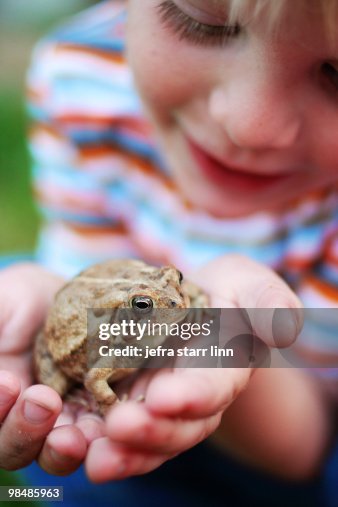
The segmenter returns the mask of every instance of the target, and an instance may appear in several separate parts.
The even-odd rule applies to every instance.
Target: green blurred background
[[[38,226],[38,217],[33,204],[31,196],[29,168],[29,161],[25,145],[26,120],[24,106],[24,81],[32,47],[42,34],[65,17],[80,10],[90,3],[96,3],[95,1],[83,0],[0,0],[0,160],[0,255],[32,251],[34,244]]]
[[[29,159],[25,144],[25,135],[27,124],[24,101],[25,73],[29,63],[31,51],[35,42],[55,24],[62,22],[62,19],[96,1],[86,0],[0,0],[0,162],[0,258],[15,253],[31,252],[33,250],[39,221],[31,196]],[[0,471],[0,485],[14,485],[18,483],[17,474]],[[1,502],[2,505],[13,505],[12,502]],[[14,505],[22,504],[16,501]],[[25,501],[22,505],[28,505]]]

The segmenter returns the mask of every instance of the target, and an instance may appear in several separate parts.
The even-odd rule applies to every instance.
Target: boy
[[[308,2],[268,1],[142,0],[128,0],[126,21],[124,7],[115,2],[106,2],[82,15],[39,49],[30,76],[32,109],[37,122],[32,138],[37,194],[49,222],[40,240],[39,259],[47,266],[67,277],[90,262],[113,256],[138,256],[155,263],[173,262],[212,295],[212,307],[301,308],[300,300],[284,281],[289,282],[307,306],[336,306],[335,265],[337,163],[336,130],[338,126],[337,80],[338,35],[335,31],[336,1]],[[5,394],[11,393],[3,405],[0,443],[3,450],[0,465],[9,469],[20,468],[36,457],[43,468],[52,473],[71,473],[84,460],[90,480],[100,482],[146,473],[207,437],[220,425],[214,440],[241,460],[288,479],[311,478],[320,468],[332,435],[332,400],[322,383],[297,370],[233,370],[190,370],[141,375],[131,387],[131,400],[146,392],[145,404],[126,403],[113,409],[105,423],[92,416],[63,411],[56,428],[52,429],[62,407],[58,396],[45,386],[29,386],[18,399],[18,377],[6,372],[0,378]],[[0,345],[2,351],[12,355],[14,373],[18,371],[18,361],[27,367],[24,355],[61,280],[37,267],[26,265],[9,268],[1,274],[2,285],[10,288],[3,297],[4,312]],[[285,346],[296,339],[302,323],[289,321],[289,334],[280,345]],[[325,342],[316,349],[315,362],[326,366]],[[126,54],[132,75],[124,60],[124,27],[126,22]],[[33,439],[29,449],[25,448],[28,429]],[[18,297],[27,304],[18,312]],[[262,333],[261,339],[276,346]],[[135,96],[134,85],[143,104]],[[28,372],[25,387],[31,383]],[[6,370],[11,366],[6,356]]]

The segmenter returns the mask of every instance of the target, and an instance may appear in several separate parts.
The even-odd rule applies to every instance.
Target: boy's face
[[[128,56],[142,100],[155,127],[169,164],[178,185],[185,196],[200,207],[218,216],[239,216],[262,210],[282,209],[295,199],[310,191],[338,182],[338,30],[331,41],[325,34],[325,29],[315,2],[310,2],[306,13],[293,10],[295,2],[290,2],[290,8],[280,20],[278,31],[267,31],[266,16],[238,19],[240,30],[234,29],[226,41],[225,29],[220,28],[227,23],[227,0],[177,0],[173,1],[149,0],[128,0],[128,27],[127,38]]]

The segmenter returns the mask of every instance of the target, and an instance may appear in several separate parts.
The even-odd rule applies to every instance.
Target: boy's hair
[[[302,14],[305,20],[307,12],[315,10],[322,19],[329,38],[331,38],[337,29],[336,17],[338,12],[338,0],[230,0],[230,24],[236,23],[238,19],[250,11],[250,17],[260,16],[263,12],[267,17],[268,27],[271,29],[275,28],[282,16],[286,5],[290,5],[293,11],[301,9]]]

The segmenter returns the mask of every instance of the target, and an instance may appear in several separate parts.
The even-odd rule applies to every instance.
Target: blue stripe
[[[331,285],[335,285],[338,289],[338,268],[334,268],[329,265],[324,264],[320,264],[315,271],[320,275],[320,277],[324,279],[324,281],[328,281],[329,280]]]
[[[109,52],[113,51],[120,53],[125,50],[125,41],[121,38],[114,36],[114,39],[112,36],[114,32],[114,25],[125,22],[126,18],[126,12],[122,11],[118,16],[107,18],[103,21],[99,22],[95,20],[95,14],[98,9],[95,5],[92,9],[93,15],[91,20],[90,14],[91,10],[87,9],[84,16],[80,15],[73,17],[70,23],[55,30],[48,38],[50,40],[63,43],[64,42],[91,46]]]
[[[36,105],[37,104],[27,103],[26,109],[27,113],[33,120],[38,121],[44,123],[50,122],[50,118],[45,108],[41,108]]]
[[[60,209],[55,210],[48,207],[44,205],[39,205],[38,208],[43,214],[46,219],[52,221],[59,221],[59,220],[77,223],[81,224],[96,225],[110,225],[119,224],[119,221],[111,217],[108,218],[100,216],[90,215],[83,214],[70,212]]]
[[[293,242],[296,245],[301,242],[302,248],[312,245],[319,245],[318,241],[323,237],[325,230],[325,226],[327,226],[327,222],[319,222],[312,224],[306,224],[296,228],[291,233],[287,242],[292,245]]]
[[[86,130],[82,131],[78,130],[69,133],[73,141],[80,146],[91,145],[98,145],[98,146],[106,144],[114,146],[118,146],[125,150],[149,160],[153,163],[158,160],[158,154],[155,155],[153,147],[146,143],[116,130],[106,131],[102,132]]]
[[[58,164],[53,165],[35,164],[33,167],[32,172],[34,180],[38,181],[42,181],[46,180],[50,183],[60,186],[66,189],[87,191],[92,192],[94,191],[103,193],[106,189],[106,176],[104,176],[104,181],[100,181],[96,175],[80,172],[76,167],[57,165]],[[112,177],[112,184],[115,184],[116,178]]]
[[[71,101],[74,96],[76,103],[80,100],[85,99],[83,103],[90,102],[90,98],[94,96],[100,96],[100,101],[105,102],[105,97],[111,101],[113,96],[115,102],[119,103],[119,95],[124,102],[126,97],[130,99],[130,103],[134,106],[136,112],[140,112],[141,108],[139,99],[132,88],[128,88],[124,85],[116,83],[95,77],[81,76],[66,76],[56,75],[53,81],[53,91],[56,95],[56,98],[61,97],[66,102]],[[74,70],[76,70],[74,64]]]

